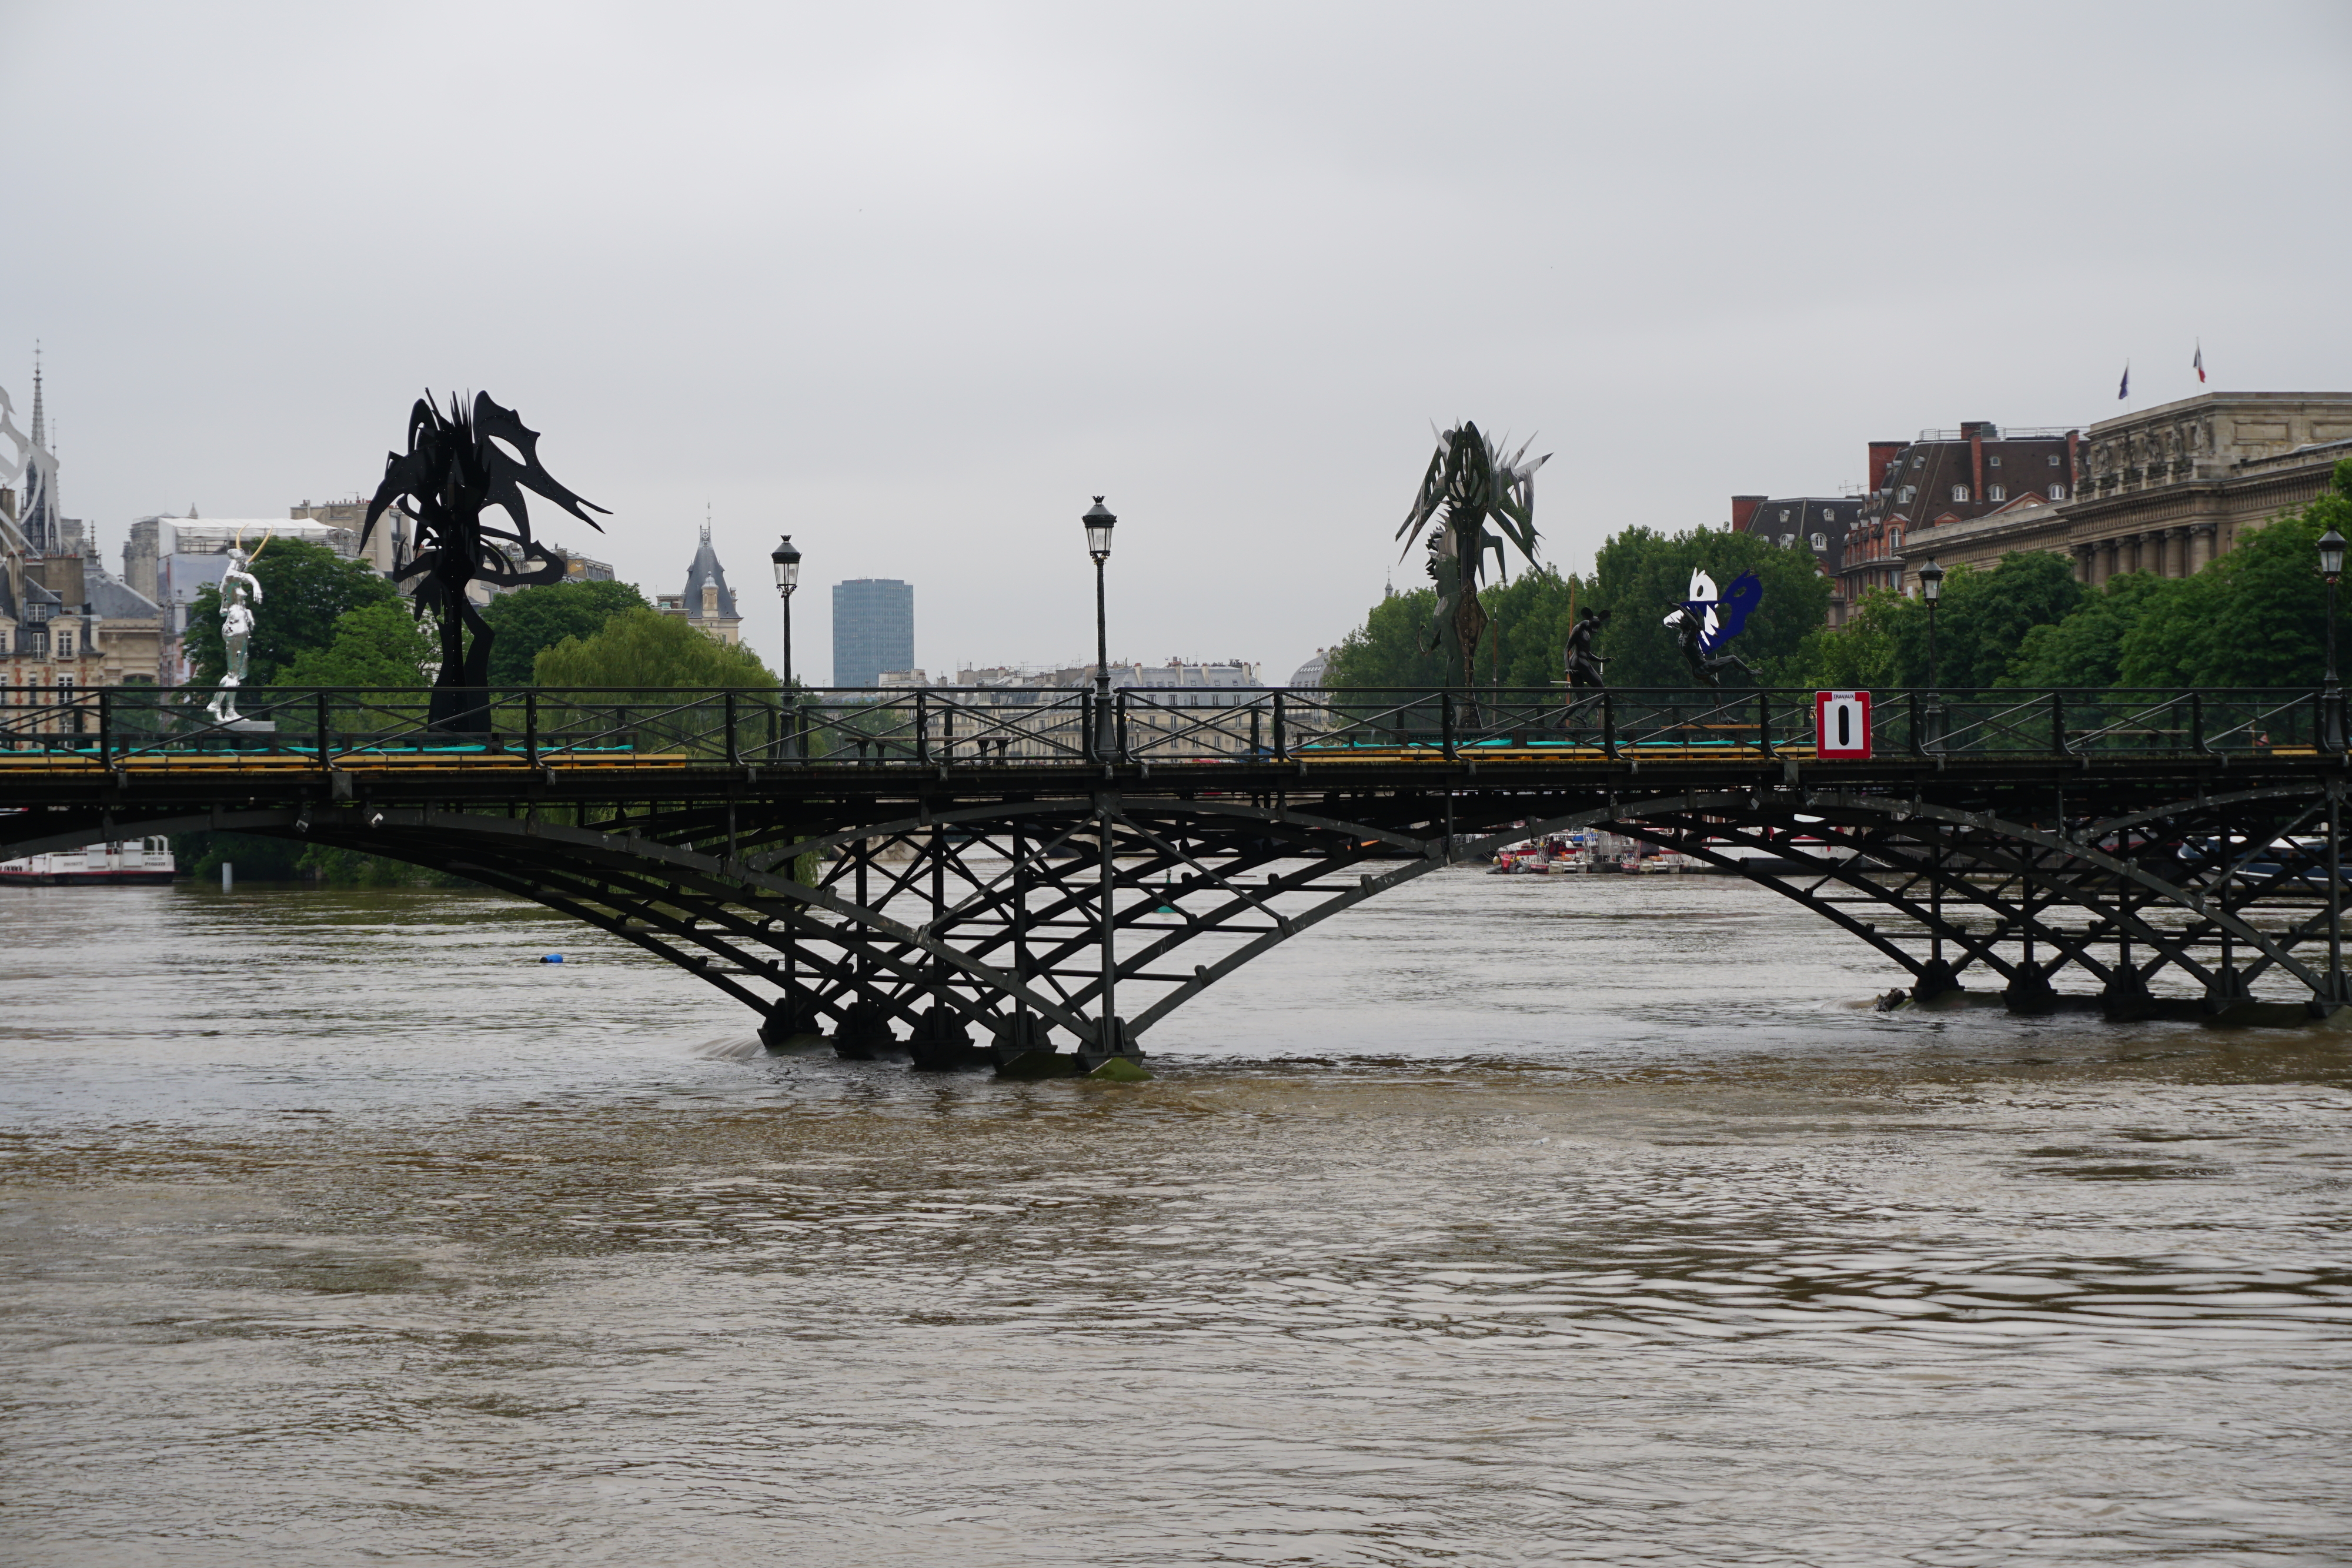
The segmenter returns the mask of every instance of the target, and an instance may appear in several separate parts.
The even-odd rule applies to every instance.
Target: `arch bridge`
[[[1877,693],[1866,758],[1822,755],[1811,691],[1307,691],[1190,689],[1071,689],[483,691],[459,729],[429,724],[425,692],[280,689],[243,693],[244,719],[214,722],[199,691],[0,692],[0,858],[143,835],[223,829],[363,852],[465,876],[607,931],[719,988],[754,1011],[770,1044],[821,1033],[845,1057],[903,1051],[919,1066],[1068,1072],[1141,1052],[1141,1038],[1188,999],[1277,944],[1370,898],[1518,840],[1597,830],[1762,883],[1877,950],[1919,1003],[1995,990],[2011,1009],[2284,1021],[2341,1004],[2341,821],[2347,770],[2341,700],[2316,691]]]

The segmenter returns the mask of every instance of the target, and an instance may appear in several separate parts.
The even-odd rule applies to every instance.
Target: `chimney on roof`
[[[1754,515],[1768,497],[1760,495],[1735,496],[1731,498],[1731,530],[1737,532],[1748,532]]]
[[[1893,466],[1899,459],[1900,453],[1908,443],[1901,441],[1873,441],[1868,444],[1869,457],[1866,472],[1866,488],[1873,490],[1893,487]]]

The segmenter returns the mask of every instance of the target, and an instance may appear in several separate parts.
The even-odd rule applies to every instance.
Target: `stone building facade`
[[[2171,578],[2190,575],[2234,546],[2241,532],[2302,507],[2326,491],[2335,462],[2352,454],[2352,393],[2210,392],[2095,423],[2081,434],[2078,486],[2065,497],[2017,497],[1997,510],[1912,530],[1901,552],[1906,589],[1916,584],[1917,568],[1931,557],[1948,569],[1959,564],[1990,565],[2011,549],[2043,549],[2070,556],[2078,580],[2095,587],[2122,573],[2143,570]]]

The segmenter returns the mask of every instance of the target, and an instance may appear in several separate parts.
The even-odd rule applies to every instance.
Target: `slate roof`
[[[711,542],[709,529],[706,525],[701,531],[699,546],[689,569],[684,597],[684,610],[688,619],[700,619],[702,615],[702,591],[707,582],[718,587],[718,615],[724,620],[739,618],[735,603]]]

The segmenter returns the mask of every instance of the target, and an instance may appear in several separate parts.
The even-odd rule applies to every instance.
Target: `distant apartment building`
[[[914,668],[914,600],[912,584],[898,580],[858,579],[838,582],[833,586],[833,685],[854,687],[879,685],[884,673],[910,674]]]
[[[1924,553],[1917,538],[1925,532],[1964,527],[2008,509],[2062,505],[2073,497],[2077,484],[2083,434],[2079,429],[2001,427],[1990,421],[1974,421],[1954,429],[1924,430],[1914,440],[1869,443],[1869,491],[1841,569],[1841,605],[1849,607],[1872,588],[1904,591]]]
[[[688,570],[685,589],[680,594],[656,596],[655,608],[662,613],[681,617],[714,640],[732,646],[740,643],[740,617],[711,541],[709,527],[701,528],[698,548]],[[611,580],[610,567],[604,567],[602,581]]]
[[[1780,548],[1807,549],[1832,584],[1832,624],[1842,620],[1843,580],[1840,574],[1844,565],[1848,539],[1861,517],[1864,503],[1856,497],[1734,496],[1731,499],[1731,529],[1765,538]]]

